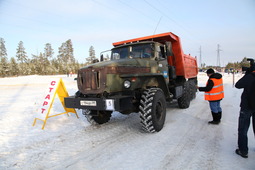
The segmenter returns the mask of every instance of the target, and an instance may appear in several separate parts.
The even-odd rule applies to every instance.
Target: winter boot
[[[220,123],[222,116],[222,112],[218,112],[218,113],[216,117],[217,118],[216,121]]]
[[[208,122],[210,124],[219,124],[219,120],[218,122],[219,117],[218,113],[211,112],[212,114],[213,120]]]
[[[236,149],[235,153],[236,151],[236,155],[237,154],[244,158],[248,158],[248,154],[244,154],[238,149]]]

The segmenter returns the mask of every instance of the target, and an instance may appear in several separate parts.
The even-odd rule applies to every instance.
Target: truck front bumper
[[[119,111],[128,110],[133,107],[132,98],[134,97],[126,96],[122,96],[111,98],[83,98],[72,96],[68,97],[65,97],[64,100],[65,106],[68,108],[87,109],[92,110],[100,110]]]

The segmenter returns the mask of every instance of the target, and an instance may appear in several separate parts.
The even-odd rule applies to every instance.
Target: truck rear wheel
[[[166,114],[166,102],[164,94],[162,90],[157,88],[151,88],[144,91],[141,97],[139,109],[140,118],[142,127],[146,132],[150,132],[151,133],[157,131],[157,132],[161,130],[163,128],[165,120]]]
[[[178,106],[183,109],[188,108],[190,104],[191,96],[190,90],[189,83],[187,80],[184,84],[183,89],[183,95],[179,98],[177,99],[178,103]]]
[[[86,110],[82,110],[82,114],[84,114],[90,124],[94,125],[97,124],[102,124],[106,123],[110,120],[112,112],[113,111],[101,111],[91,110],[93,111],[89,110],[85,109]]]
[[[196,85],[196,80],[194,79],[192,80],[187,81],[189,82],[190,96],[190,100],[192,100],[196,98],[196,94],[197,90]]]

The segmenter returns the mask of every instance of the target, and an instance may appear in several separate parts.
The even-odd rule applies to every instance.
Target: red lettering
[[[45,98],[45,99],[49,99],[50,101],[50,95],[48,94]]]
[[[44,101],[43,106],[48,105],[48,102],[46,101]]]
[[[53,87],[56,83],[56,81],[52,81],[51,84]]]
[[[50,89],[49,93],[50,92],[55,88],[48,88]]]
[[[40,113],[44,114],[42,113],[47,109],[42,108],[42,112]]]

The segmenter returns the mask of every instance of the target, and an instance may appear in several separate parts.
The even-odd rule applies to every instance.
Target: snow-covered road
[[[86,169],[90,170],[101,169],[154,169],[210,169],[227,169],[235,170],[246,169],[255,170],[255,141],[252,129],[249,130],[249,159],[242,158],[234,153],[237,146],[237,129],[240,97],[242,90],[234,89],[232,83],[233,80],[232,75],[224,74],[225,97],[222,102],[223,114],[221,125],[207,125],[211,117],[208,104],[203,98],[203,93],[198,91],[196,99],[192,101],[189,109],[179,109],[175,102],[168,104],[166,121],[164,127],[160,132],[151,134],[141,131],[139,116],[136,112],[129,115],[125,115],[115,112],[109,122],[103,125],[91,126],[78,109],[79,120],[73,113],[70,116],[62,115],[48,119],[45,130],[41,130],[42,122],[38,121],[34,127],[32,125],[37,111],[42,102],[42,98],[48,83],[51,76],[28,76],[12,78],[0,78],[0,169]],[[72,77],[59,76],[62,77],[69,94],[74,94],[77,89],[76,84]],[[58,100],[54,104],[52,112],[58,113],[62,112],[62,107]],[[207,78],[205,73],[199,73],[199,85],[205,85]],[[241,77],[241,75],[236,75],[235,81]]]

